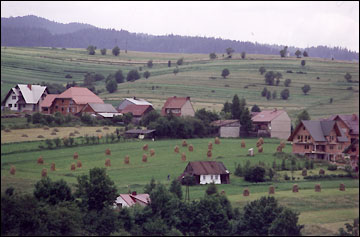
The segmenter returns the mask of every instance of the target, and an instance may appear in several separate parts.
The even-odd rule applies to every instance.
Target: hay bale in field
[[[321,192],[321,185],[319,184],[315,184],[315,192]]]
[[[148,144],[146,144],[143,146],[143,150],[146,151],[148,150]]]
[[[282,147],[283,146],[279,145],[276,150],[278,152],[282,152]]]
[[[147,162],[147,155],[145,154],[143,154],[142,159],[143,162]]]
[[[345,186],[342,182],[339,186],[339,190],[341,191],[345,191]]]
[[[45,168],[43,168],[41,174],[42,177],[46,177],[47,175],[47,169]]]
[[[298,192],[298,185],[296,184],[294,184],[292,190],[292,192]]]
[[[50,170],[52,171],[56,171],[55,164],[56,163],[51,163],[51,167]]]
[[[15,175],[16,171],[16,170],[15,166],[11,166],[10,169],[10,173],[11,175]]]
[[[58,128],[54,128],[53,131],[54,132],[59,132],[59,129]]]
[[[124,159],[124,163],[127,164],[129,164],[130,160],[130,158],[127,154]]]
[[[212,157],[212,151],[209,149],[207,153],[207,157],[210,158]]]
[[[111,152],[109,148],[107,148],[105,152],[106,155],[111,155]]]
[[[155,155],[155,150],[154,149],[150,149],[150,155],[151,157]]]
[[[77,168],[81,168],[82,166],[82,162],[79,160],[77,160]]]
[[[96,132],[102,132],[102,130],[101,129],[97,129]]]
[[[104,130],[109,130],[109,127],[103,127]]]
[[[246,146],[245,142],[242,140],[241,143],[241,148],[245,148]]]
[[[74,136],[75,136],[75,134],[71,132],[70,134],[69,132],[69,137]]]
[[[286,145],[284,141],[281,141],[280,144],[280,146],[282,149],[285,148]]]
[[[220,140],[217,136],[215,139],[215,144],[220,144]]]
[[[186,160],[186,154],[183,152],[181,156],[181,160],[185,162]]]
[[[77,152],[75,152],[73,156],[74,159],[78,159],[78,155],[79,156]]]
[[[9,132],[10,132],[12,131],[8,128],[7,127],[4,131],[8,133]]]
[[[74,134],[80,134],[79,131],[75,130],[74,129]]]
[[[48,126],[44,126],[43,129],[45,130],[49,130],[49,127]]]
[[[110,167],[111,165],[110,160],[108,157],[105,161],[105,165],[106,167]]]
[[[37,161],[38,164],[43,164],[44,162],[43,158],[41,157],[43,156],[40,156]]]
[[[80,129],[82,127],[79,125],[74,126],[78,129]]]
[[[212,142],[209,142],[208,145],[208,150],[212,150],[213,146]]]
[[[260,146],[258,148],[258,153],[262,153],[263,152],[263,148],[264,147]]]
[[[256,145],[258,147],[259,147],[264,144],[264,141],[262,137],[260,137],[257,142]]]
[[[174,149],[175,154],[176,153],[179,153],[179,147],[176,145]]]
[[[22,137],[28,137],[28,135],[26,134],[22,134]]]
[[[221,193],[221,195],[225,195],[226,194],[224,190],[222,190]]]
[[[191,152],[193,152],[194,148],[192,144],[191,143],[188,147],[188,150]]]
[[[325,170],[324,169],[320,169],[319,171],[319,175],[325,175]]]
[[[42,135],[38,135],[37,138],[44,138],[44,136]]]
[[[184,147],[188,146],[187,141],[185,140],[183,140],[182,145]]]
[[[76,167],[75,163],[72,163],[71,165],[71,169],[72,171],[76,169]]]
[[[246,188],[245,190],[244,188],[243,195],[244,196],[249,196],[250,195],[250,191]]]
[[[302,172],[302,176],[307,176],[307,169],[305,168],[303,168]]]
[[[53,132],[49,135],[57,135],[56,132]]]
[[[269,189],[269,194],[275,194],[275,187],[274,186],[270,186]]]

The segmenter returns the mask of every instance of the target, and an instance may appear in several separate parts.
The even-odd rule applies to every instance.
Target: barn
[[[226,137],[224,138],[231,137],[240,137],[240,133],[241,125],[239,120],[216,120],[211,123],[212,126],[218,127],[218,131],[217,136],[222,137]]]

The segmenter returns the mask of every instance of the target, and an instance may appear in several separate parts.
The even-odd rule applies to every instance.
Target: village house
[[[149,194],[138,194],[135,192],[134,192],[130,194],[120,194],[117,198],[114,204],[114,207],[120,208],[125,207],[130,207],[135,205],[146,206],[150,203],[150,198]]]
[[[13,88],[11,88],[7,94],[2,102],[3,108],[7,108],[12,111],[23,112],[40,112],[40,104],[45,98],[48,94],[48,90],[47,90],[46,86],[35,85],[27,84],[28,85],[22,84],[18,84]]]
[[[167,99],[167,100],[162,108],[161,113],[162,116],[165,116],[171,113],[172,114],[176,116],[195,116],[195,112],[190,100],[190,97],[178,97],[174,96]]]
[[[217,136],[222,137],[240,137],[240,135],[241,125],[239,120],[215,120],[217,121],[213,121],[210,125],[214,126],[219,128]]]
[[[255,132],[257,132],[257,136],[266,137],[273,137],[281,139],[288,139],[291,133],[291,120],[286,111],[282,110],[277,110],[276,108],[272,110],[264,110],[254,115],[251,119],[254,126]]]
[[[141,119],[147,114],[151,111],[154,110],[152,106],[150,105],[142,105],[130,104],[125,107],[125,108],[121,110],[123,114],[130,113],[133,115],[132,122],[132,123],[137,124],[139,124]]]
[[[304,155],[311,158],[321,159],[335,162],[335,161],[339,159],[343,159],[343,150],[350,144],[350,140],[346,136],[339,125],[334,121],[328,121],[302,120],[294,130],[294,131],[287,140],[292,142],[292,153],[297,154]]]
[[[104,104],[103,100],[88,89],[89,88],[78,87],[71,87],[62,93],[58,95],[53,95],[47,99],[47,96],[41,105],[41,113],[51,114],[59,112],[65,115],[69,113],[74,114],[78,113],[89,103]]]
[[[229,184],[230,182],[230,173],[228,169],[226,168],[222,162],[212,161],[196,161],[192,162],[189,162],[184,171],[177,179],[181,181],[186,177],[184,176],[189,175],[195,177],[196,184],[208,184],[212,183],[219,184]]]
[[[123,115],[120,113],[110,104],[92,103],[87,103],[80,112],[81,113],[86,113],[103,118],[112,118],[115,116]]]
[[[126,98],[121,102],[117,108],[118,112],[124,113],[121,111],[126,108],[129,105],[134,105],[145,106],[149,106],[153,107],[153,105],[147,101],[143,99],[139,99],[139,98],[134,97],[132,98]]]

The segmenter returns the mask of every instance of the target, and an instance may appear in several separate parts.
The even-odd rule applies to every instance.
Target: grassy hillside
[[[66,84],[73,81],[82,82],[85,72],[91,72],[100,73],[106,76],[121,69],[126,77],[128,71],[142,67],[141,75],[144,71],[149,71],[151,75],[149,79],[142,78],[135,82],[126,82],[118,85],[118,91],[112,94],[104,92],[99,96],[111,104],[117,105],[123,98],[135,96],[147,99],[154,104],[157,109],[161,108],[167,97],[175,95],[180,96],[190,96],[195,109],[203,108],[220,111],[225,100],[231,101],[234,94],[246,99],[248,106],[256,104],[262,108],[281,108],[286,109],[293,121],[301,109],[307,109],[312,118],[324,117],[335,113],[359,113],[359,64],[345,61],[336,61],[314,58],[304,58],[300,59],[292,58],[281,59],[280,56],[258,55],[246,55],[246,59],[241,59],[240,55],[236,54],[230,60],[218,55],[218,59],[210,60],[207,54],[174,54],[143,52],[122,51],[118,57],[111,55],[111,49],[107,49],[107,55],[102,56],[99,49],[94,56],[87,55],[86,49],[19,48],[1,47],[1,98],[3,99],[10,88],[18,83],[38,83],[45,82]],[[279,86],[266,86],[263,76],[258,71],[261,66],[265,67],[267,71],[279,71],[283,76]],[[284,82],[287,78],[291,79],[290,92],[290,97],[287,101],[280,99],[280,93],[284,88]],[[265,86],[271,91],[277,91],[277,99],[267,101],[265,97],[261,97],[261,92]],[[176,76],[173,72],[178,58],[184,58],[184,64],[178,67],[180,71]],[[308,95],[304,95],[301,88],[304,84],[308,84],[312,87]],[[356,83],[348,83],[344,78],[345,72],[349,72]],[[221,76],[221,71],[226,68],[230,69],[230,74],[225,80]],[[96,89],[105,89],[105,82],[101,81],[96,83]],[[154,64],[153,68],[147,68],[146,63],[152,58]],[[302,59],[306,59],[306,65],[302,67],[300,63]],[[64,78],[66,74],[70,74],[74,77],[70,79]],[[170,69],[167,64],[170,59],[172,63]],[[294,73],[286,73],[289,69]],[[331,105],[330,98],[334,98]],[[352,91],[348,89],[351,85]]]

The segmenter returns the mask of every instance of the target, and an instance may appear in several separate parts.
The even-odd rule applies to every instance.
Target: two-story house
[[[176,116],[195,116],[195,111],[191,103],[190,98],[191,97],[178,97],[174,96],[167,99],[161,111],[161,115],[164,116],[169,115],[167,114],[172,114]]]

